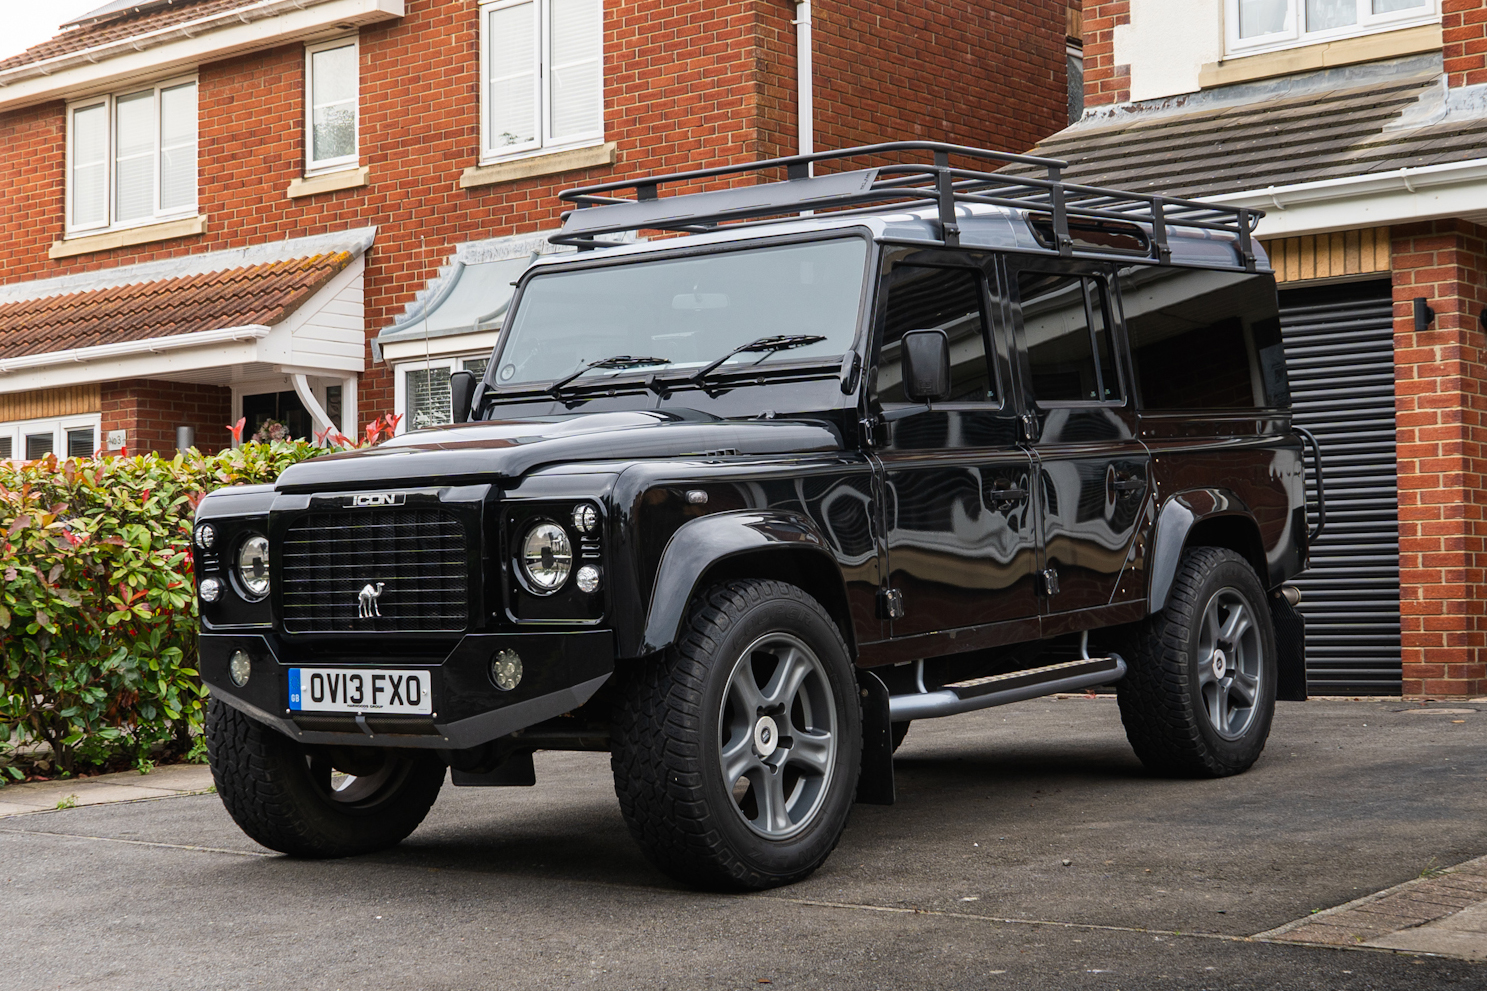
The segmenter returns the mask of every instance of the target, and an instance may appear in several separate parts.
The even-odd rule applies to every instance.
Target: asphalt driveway
[[[1487,988],[1487,964],[1362,949],[1317,948],[1253,941],[1254,934],[1487,853],[1487,704],[1421,707],[1396,701],[1282,703],[1267,753],[1250,773],[1220,782],[1166,781],[1147,778],[1126,745],[1113,700],[1043,700],[914,726],[898,758],[899,804],[890,808],[857,806],[841,847],[818,875],[789,889],[750,896],[722,896],[681,890],[645,863],[622,826],[603,754],[539,754],[535,789],[446,789],[425,825],[395,852],[353,860],[304,863],[269,854],[239,833],[212,794],[0,818],[0,988],[708,988]]]

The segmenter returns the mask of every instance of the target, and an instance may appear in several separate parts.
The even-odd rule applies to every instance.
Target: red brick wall
[[[103,383],[100,392],[102,414],[100,444],[106,443],[108,431],[120,429],[126,430],[125,448],[130,454],[151,452],[172,455],[175,451],[177,426],[190,426],[194,429],[196,448],[211,454],[230,446],[231,434],[227,428],[230,422],[231,390],[225,387],[149,380],[127,380]]]
[[[813,7],[816,72],[816,142],[819,149],[846,147],[880,140],[930,139],[1022,152],[1067,125],[1066,0],[815,0]]]
[[[560,189],[637,173],[740,161],[795,151],[794,0],[606,0],[606,138],[619,144],[619,165],[465,190],[457,185],[462,170],[476,164],[479,148],[478,13],[472,0],[410,0],[403,20],[361,31],[361,162],[371,168],[371,186],[290,201],[285,190],[303,168],[303,47],[297,44],[200,67],[199,211],[210,218],[205,235],[53,261],[46,249],[63,234],[64,116],[62,103],[0,114],[0,284],[375,224],[380,229],[367,266],[365,308],[369,338],[391,321],[449,256],[455,243],[557,226]],[[1063,5],[1055,0],[891,0],[818,0],[818,146],[900,137],[908,132],[1020,150],[1062,126]],[[363,420],[393,407],[392,377],[386,365],[372,365],[370,353],[358,397]]]
[[[1115,65],[1114,48],[1114,30],[1116,26],[1130,24],[1130,0],[1085,0],[1083,6],[1085,101],[1087,106],[1107,105],[1128,102],[1130,98],[1130,65]]]
[[[1487,82],[1487,0],[1442,0],[1443,47],[1444,67],[1450,88]]]
[[[1487,230],[1462,221],[1437,221],[1393,228],[1393,261],[1402,628],[1404,694],[1415,696],[1474,696],[1487,693],[1487,518],[1487,395],[1487,346],[1480,317],[1487,302]],[[1437,314],[1433,325],[1421,333],[1414,330],[1413,299],[1426,297]]]

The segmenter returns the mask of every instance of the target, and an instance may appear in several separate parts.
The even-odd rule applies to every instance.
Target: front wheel
[[[1200,547],[1187,551],[1179,566],[1165,610],[1139,626],[1130,651],[1128,674],[1117,685],[1117,698],[1129,741],[1144,765],[1156,773],[1178,776],[1219,777],[1243,772],[1255,762],[1265,746],[1273,715],[1277,677],[1275,636],[1262,585],[1248,561],[1231,549]]]
[[[799,588],[776,581],[740,580],[712,587],[694,599],[682,635],[672,648],[624,673],[614,719],[612,763],[619,802],[632,835],[655,865],[682,882],[708,888],[761,889],[801,880],[823,863],[841,836],[855,793],[861,753],[861,714],[853,669],[840,633],[821,605]]]
[[[217,790],[228,812],[248,836],[268,848],[303,858],[330,858],[369,853],[395,845],[409,835],[428,814],[444,781],[445,766],[429,751],[352,747],[304,746],[215,699],[209,703],[206,726],[209,760]]]

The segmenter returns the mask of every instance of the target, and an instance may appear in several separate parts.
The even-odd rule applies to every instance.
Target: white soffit
[[[0,73],[0,112],[53,100],[79,97],[104,92],[134,80],[162,76],[210,62],[288,44],[330,38],[357,27],[396,19],[404,16],[405,0],[261,0],[252,4],[189,21],[13,67]]]

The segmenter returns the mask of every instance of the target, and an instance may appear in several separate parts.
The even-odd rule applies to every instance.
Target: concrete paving
[[[889,808],[858,806],[838,852],[816,876],[787,890],[725,897],[680,889],[646,864],[623,828],[603,754],[539,754],[535,789],[446,789],[426,823],[398,849],[372,857],[307,863],[274,856],[243,837],[212,794],[36,813],[0,819],[0,989],[319,988],[1243,988],[1487,988],[1487,964],[1419,955],[1429,947],[1348,947],[1255,940],[1260,934],[1473,860],[1487,853],[1487,703],[1451,714],[1394,701],[1282,703],[1267,753],[1247,775],[1220,781],[1167,781],[1147,777],[1126,746],[1113,701],[1048,699],[914,726],[899,756],[899,805]],[[1405,932],[1418,938],[1434,925],[1441,946],[1475,941],[1483,917],[1468,908]]]
[[[210,768],[201,764],[182,764],[158,767],[146,774],[128,771],[75,779],[37,782],[9,785],[0,791],[0,817],[60,808],[113,803],[203,793],[214,787]]]

